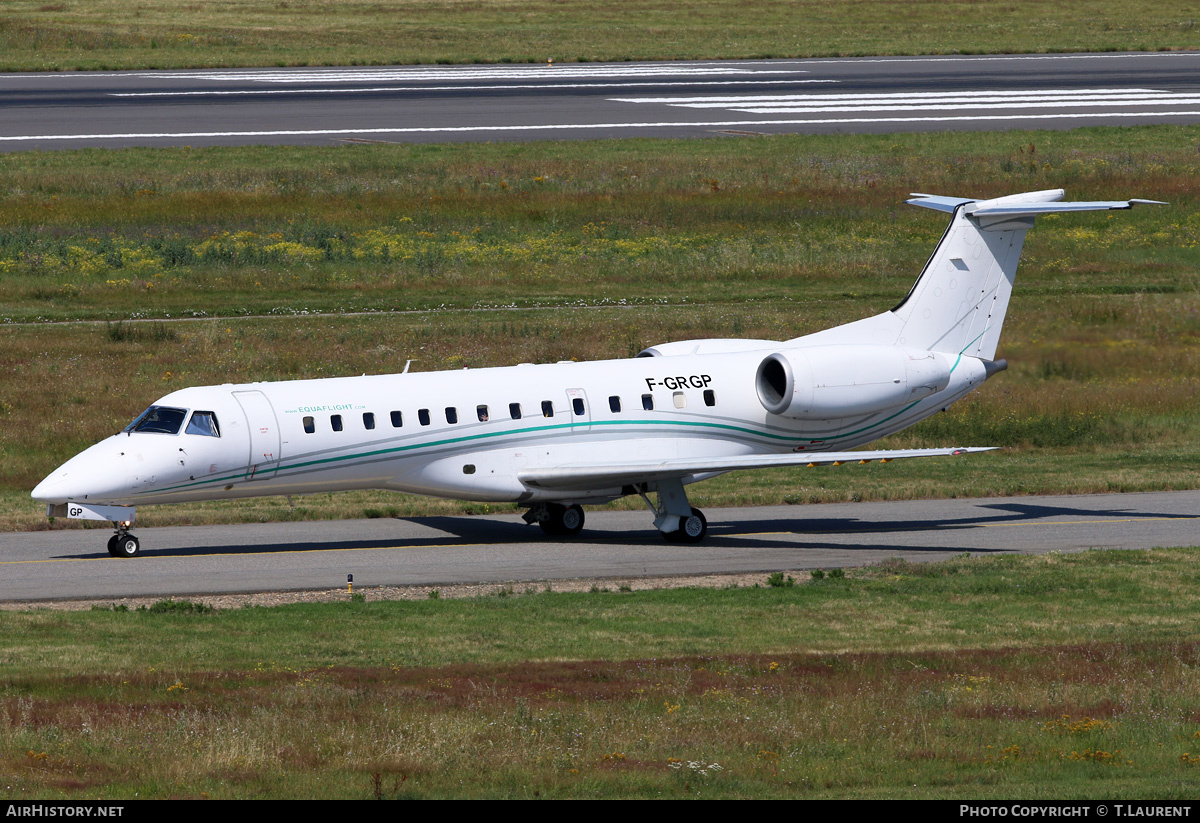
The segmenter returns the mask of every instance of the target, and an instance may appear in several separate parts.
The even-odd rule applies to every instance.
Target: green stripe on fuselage
[[[436,448],[461,443],[588,427],[632,425],[653,426],[681,426],[702,429],[718,429],[737,432],[755,437],[766,438],[779,441],[794,441],[798,439],[796,435],[782,435],[729,424],[698,421],[639,420],[614,420],[610,421],[579,421],[581,422],[528,427],[520,429],[472,434],[437,440],[395,446],[343,455],[311,459],[300,459],[279,466],[276,472],[292,471],[307,467],[367,459],[387,455]],[[220,483],[249,479],[251,473],[247,470],[220,477],[194,481],[154,490],[154,494],[178,490],[197,488]]]

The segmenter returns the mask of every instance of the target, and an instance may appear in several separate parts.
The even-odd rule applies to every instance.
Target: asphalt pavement
[[[524,584],[567,579],[618,579],[858,567],[895,557],[932,562],[966,552],[976,555],[1200,545],[1200,491],[1158,493],[852,503],[706,510],[711,533],[701,545],[668,543],[653,529],[648,512],[590,511],[585,532],[573,539],[548,538],[515,515],[307,522],[136,529],[144,553],[133,560],[110,558],[106,552],[107,529],[84,529],[0,534],[0,602],[334,589],[345,585],[347,574],[354,574],[355,586],[440,585],[497,582]]]

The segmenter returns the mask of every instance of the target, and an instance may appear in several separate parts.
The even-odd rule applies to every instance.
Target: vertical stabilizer
[[[986,360],[994,359],[1026,233],[1038,215],[1047,213],[1131,208],[1133,204],[1157,202],[1144,200],[1086,202],[1059,202],[1065,193],[1060,189],[1018,194],[986,201],[918,194],[906,202],[952,214],[951,223],[908,296],[891,313],[901,322],[897,345],[956,354],[960,353]]]

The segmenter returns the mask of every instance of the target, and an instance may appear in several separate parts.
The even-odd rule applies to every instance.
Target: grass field
[[[600,7],[580,0],[474,0],[402,0],[385,4],[370,0],[271,0],[224,0],[218,3],[178,3],[165,0],[141,0],[133,10],[121,0],[7,0],[0,22],[0,70],[23,71],[193,67],[576,61],[956,53],[998,53],[1183,49],[1200,46],[1195,10],[1184,4],[1102,0],[1084,5],[1015,0],[983,10],[973,2],[866,0],[687,0],[644,0],[633,6]]]
[[[1042,221],[1030,239],[1001,353],[1013,366],[968,402],[882,445],[1002,444],[1007,450],[978,459],[724,477],[696,488],[698,505],[1196,487],[1200,457],[1197,173],[1200,129],[1162,128],[1041,133],[461,146],[27,152],[0,157],[0,529],[43,526],[27,490],[57,463],[120,426],[157,396],[185,385],[391,371],[412,358],[418,370],[627,355],[658,341],[699,336],[791,336],[888,308],[903,294],[944,227],[939,217],[898,205],[909,190],[982,196],[1065,185],[1074,199],[1136,197],[1171,200],[1170,209]],[[531,591],[468,601],[365,602],[212,612],[170,600],[146,611],[0,612],[0,796],[6,799],[558,797],[1192,799],[1200,788],[1196,549],[968,559],[921,567],[900,562],[780,587],[565,595]],[[983,10],[974,3],[752,2],[637,3],[636,14],[573,2],[229,1],[209,4],[11,1],[0,18],[0,70],[557,61],[1196,48],[1195,15],[1189,7],[1135,2],[1058,6],[1021,0]],[[145,524],[467,512],[484,507],[368,493],[139,511]]]
[[[80,798],[660,797],[1192,799],[1200,788],[1200,743],[1197,549],[958,559],[939,564],[886,563],[879,567],[776,587],[577,594],[515,593],[472,600],[368,601],[208,612],[170,600],[145,611],[0,612],[0,798]]]
[[[1076,200],[1139,196],[1172,201],[1170,207],[1043,219],[1030,235],[1000,353],[1012,366],[965,403],[881,445],[1000,445],[1007,451],[962,461],[739,475],[697,487],[703,505],[1196,487],[1200,320],[1197,301],[1199,129],[1183,127],[1006,133],[494,145],[37,152],[0,155],[0,347],[0,527],[33,527],[44,522],[27,491],[60,461],[120,427],[158,396],[187,385],[396,371],[410,358],[418,370],[629,356],[647,345],[698,336],[786,338],[885,310],[902,298],[945,226],[941,216],[900,204],[910,190],[983,195],[1064,186]],[[146,523],[480,511],[474,506],[365,494],[305,499],[294,509],[276,501],[145,510]]]
[[[788,337],[883,310],[902,297],[944,227],[940,217],[898,205],[909,190],[982,196],[1064,186],[1073,199],[1143,197],[1172,201],[1170,209],[1043,220],[1031,235],[1001,351],[1012,367],[959,407],[880,445],[1005,445],[973,460],[738,475],[696,487],[697,505],[1196,487],[1200,458],[1198,261],[1200,129],[1160,127],[1029,133],[453,146],[34,152],[0,155],[0,529],[45,525],[27,490],[57,463],[120,426],[155,398],[182,385],[392,371],[411,358],[417,370],[626,355],[663,340],[705,336]],[[146,611],[0,612],[0,796],[6,799],[539,797],[1193,799],[1200,788],[1198,549],[961,559],[921,567],[898,561],[797,584],[712,591],[517,593],[466,601],[348,602],[214,612],[170,600]],[[574,60],[1195,48],[1195,19],[1189,8],[1133,3],[1057,7],[1023,0],[988,9],[952,3],[742,3],[639,3],[636,18],[570,3],[225,2],[220,4],[31,2],[14,1],[0,20],[0,70],[259,65]],[[367,493],[139,511],[146,524],[483,511],[475,505]]]

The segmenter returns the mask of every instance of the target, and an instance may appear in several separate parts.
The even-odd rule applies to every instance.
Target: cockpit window
[[[180,431],[188,410],[178,408],[151,406],[123,430],[127,432],[176,434]]]
[[[220,437],[219,427],[215,413],[208,411],[195,411],[192,416],[184,433],[215,437]]]

